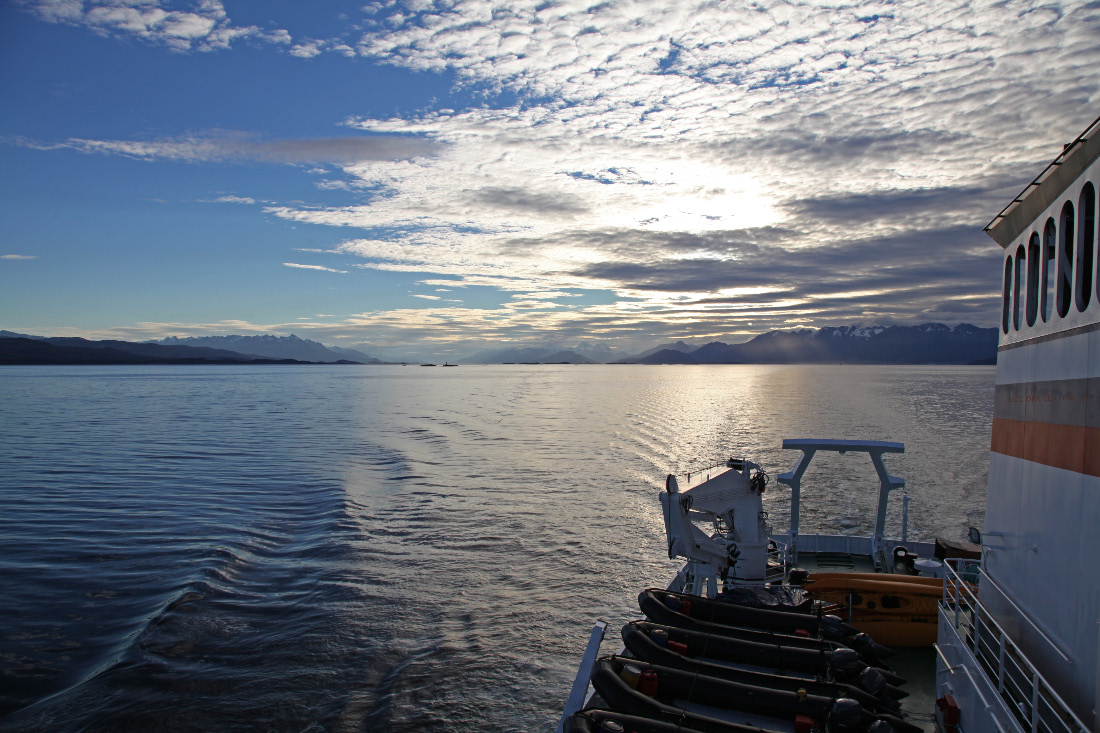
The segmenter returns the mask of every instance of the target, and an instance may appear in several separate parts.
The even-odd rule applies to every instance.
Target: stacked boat
[[[892,650],[878,642],[877,632],[888,631],[902,647],[932,643],[921,631],[936,628],[935,616],[944,581],[913,575],[919,553],[929,558],[933,547],[884,539],[887,495],[905,484],[882,466],[882,454],[904,450],[900,444],[871,441],[786,441],[784,446],[804,452],[795,470],[778,478],[792,488],[791,527],[784,536],[771,531],[762,500],[769,479],[757,464],[738,458],[680,477],[669,475],[661,499],[669,556],[688,560],[668,588],[643,590],[637,601],[645,619],[627,622],[622,629],[623,648],[616,654],[597,658],[602,628],[590,643],[559,729],[582,731],[748,731],[786,733],[916,733],[923,729],[901,711],[904,680],[887,666]],[[799,535],[798,524],[800,478],[811,457],[818,451],[869,454],[880,480],[875,533],[868,538]]]
[[[623,652],[598,659],[591,677],[595,706],[577,713],[570,722],[574,731],[757,731],[915,733],[921,729],[901,717],[899,701],[907,695],[900,687],[905,681],[891,671],[884,661],[892,652],[836,617],[824,614],[825,606],[816,602],[788,603],[790,589],[757,589],[746,596],[731,591],[712,599],[655,589],[643,590],[638,603],[647,619],[627,623],[622,630]],[[759,598],[771,594],[781,598],[768,607],[759,605]]]

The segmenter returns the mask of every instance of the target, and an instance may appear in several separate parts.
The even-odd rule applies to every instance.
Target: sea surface
[[[679,564],[667,559],[658,494],[668,472],[685,472],[733,455],[760,462],[773,478],[764,499],[775,530],[786,529],[788,493],[773,477],[793,467],[798,453],[780,449],[783,437],[892,440],[906,443],[906,454],[886,457],[890,473],[908,479],[910,538],[963,538],[969,524],[982,527],[994,380],[993,367],[496,365],[448,367],[278,366],[0,367],[0,730],[549,731],[555,725],[594,619],[612,622],[605,651],[615,651],[620,624],[635,616],[638,590],[667,583]],[[866,456],[821,456],[804,481],[802,532],[869,532],[877,483]],[[900,534],[898,500],[887,529]]]

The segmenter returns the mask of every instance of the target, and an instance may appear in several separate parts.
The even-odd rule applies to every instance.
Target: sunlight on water
[[[905,478],[914,501],[910,529],[915,539],[962,538],[968,524],[982,525],[993,388],[992,367],[704,366],[502,366],[431,370],[417,367],[6,367],[0,370],[5,398],[0,415],[0,496],[0,616],[0,722],[6,731],[51,728],[223,728],[320,729],[455,730],[491,721],[501,730],[548,730],[557,718],[591,623],[598,616],[618,624],[634,616],[637,591],[666,582],[678,565],[667,559],[658,495],[666,473],[688,471],[732,455],[756,460],[773,476],[765,505],[777,530],[786,528],[788,493],[773,480],[798,457],[779,448],[785,436],[905,441],[907,453],[887,458],[891,473]],[[869,462],[835,456],[806,478],[802,530],[834,531],[869,527],[875,478]]]

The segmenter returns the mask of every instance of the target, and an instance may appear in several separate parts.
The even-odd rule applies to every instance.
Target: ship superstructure
[[[1100,569],[1095,560],[1100,517],[1100,284],[1097,211],[1100,186],[1100,118],[1072,143],[985,228],[1004,249],[1003,291],[981,581],[976,599],[960,585],[955,612],[945,603],[940,625],[938,686],[941,696],[951,695],[949,716],[964,730],[1098,730],[1100,696]]]

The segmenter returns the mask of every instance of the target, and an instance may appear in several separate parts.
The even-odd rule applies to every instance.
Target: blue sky
[[[291,333],[384,356],[465,355],[489,345],[602,341],[626,353],[677,339],[738,341],[774,328],[866,323],[996,323],[999,249],[980,227],[1100,112],[1100,5],[1096,2],[552,2],[439,1],[332,3],[141,0],[17,0],[0,8],[0,328],[37,334],[136,339],[230,333]]]

